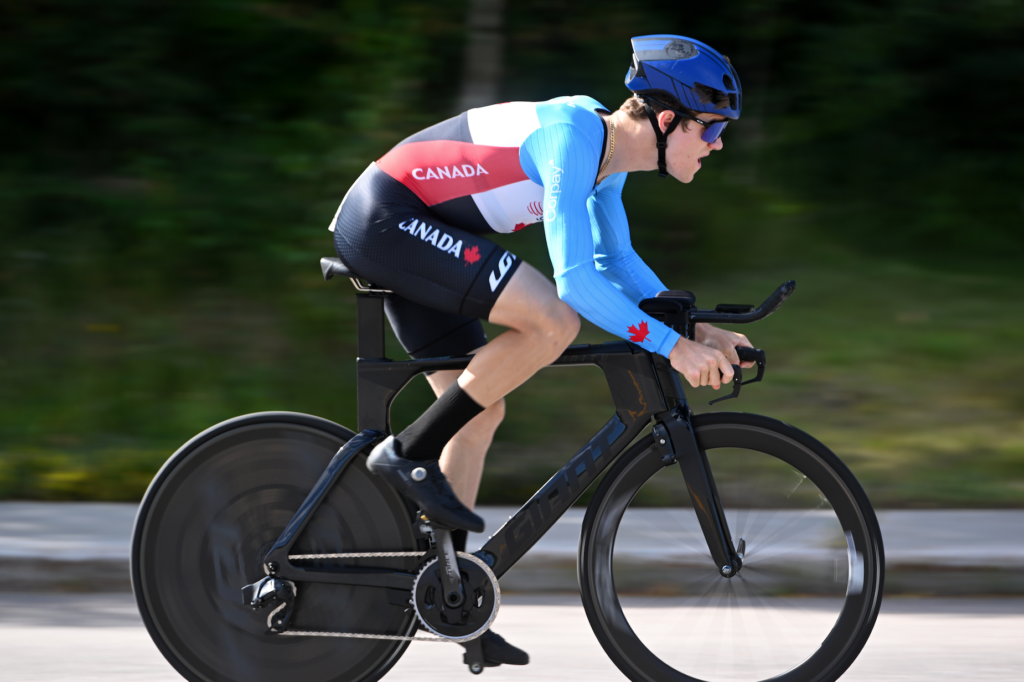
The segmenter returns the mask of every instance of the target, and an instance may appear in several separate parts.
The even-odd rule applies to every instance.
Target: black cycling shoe
[[[481,644],[485,667],[495,667],[502,664],[517,665],[525,665],[529,663],[529,655],[524,651],[508,643],[499,635],[488,629],[479,639]]]
[[[374,448],[367,461],[367,467],[370,472],[382,477],[397,490],[417,504],[429,520],[445,528],[460,529],[480,533],[486,528],[483,519],[464,506],[455,495],[439,467],[437,460],[415,461],[402,458],[399,451],[400,445],[393,436],[389,436]]]

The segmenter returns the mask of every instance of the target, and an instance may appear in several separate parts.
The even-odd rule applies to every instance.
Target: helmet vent
[[[727,95],[721,91],[700,83],[694,83],[693,89],[696,93],[701,104],[713,104],[717,110],[727,107],[734,102],[735,95]]]
[[[735,90],[735,86],[733,81],[727,73],[723,77],[723,84],[726,90]]]
[[[676,39],[671,41],[663,49],[670,59],[689,59],[698,56],[698,52],[695,46],[691,42]]]

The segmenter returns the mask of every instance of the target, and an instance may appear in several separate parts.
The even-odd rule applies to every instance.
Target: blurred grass
[[[315,261],[333,252],[326,224],[349,185],[367,164],[405,137],[454,113],[467,34],[465,1],[340,2],[227,0],[216,3],[50,0],[0,5],[0,115],[7,141],[0,168],[0,498],[137,500],[161,462],[196,432],[239,414],[262,410],[307,411],[354,427],[355,300],[344,283],[323,284]],[[786,278],[799,281],[797,293],[778,315],[745,331],[770,354],[768,380],[719,408],[759,412],[791,422],[820,438],[848,461],[879,506],[1024,506],[1021,368],[1012,351],[1024,333],[1019,255],[1022,240],[1020,90],[1004,86],[1022,81],[1021,0],[970,3],[955,10],[921,0],[893,0],[881,3],[750,0],[693,8],[649,2],[523,0],[506,6],[501,98],[531,100],[584,92],[613,108],[622,100],[630,37],[669,29],[702,38],[731,56],[745,81],[745,113],[690,187],[636,173],[624,190],[635,246],[670,288],[694,289],[702,303],[758,302]],[[607,419],[612,407],[599,369],[546,370],[512,395],[483,482],[483,502],[521,503]],[[984,136],[950,112],[950,96],[1000,92],[1000,105],[986,109]],[[544,271],[548,266],[540,228],[497,240]],[[399,398],[393,412],[396,429],[414,419],[432,398],[420,379]],[[586,325],[579,342],[605,341],[607,335]],[[711,395],[704,389],[692,395],[699,410]]]
[[[1024,364],[1012,350],[1024,339],[1024,329],[1014,313],[1024,306],[1024,284],[1010,274],[954,275],[834,251],[803,255],[804,264],[718,275],[707,271],[692,279],[677,273],[666,276],[668,286],[690,286],[704,305],[722,302],[757,303],[786,278],[798,281],[796,293],[774,317],[741,330],[769,354],[766,381],[745,387],[740,400],[718,404],[717,409],[765,414],[802,428],[829,446],[854,470],[876,505],[884,507],[1020,507],[1024,501],[1024,389],[1017,382]],[[25,387],[21,400],[9,398],[4,419],[8,436],[0,462],[0,497],[30,499],[139,499],[152,474],[181,442],[212,423],[244,412],[277,409],[311,412],[354,427],[354,299],[345,283],[324,285],[313,265],[285,287],[275,306],[208,295],[173,314],[135,310],[129,318],[100,313],[57,319],[38,317],[23,333],[67,340],[65,355],[55,343],[32,348],[35,357],[3,362],[4,375]],[[489,458],[480,495],[483,503],[521,503],[609,418],[612,408],[603,376],[597,368],[558,368],[544,371],[508,397],[508,413]],[[425,381],[417,380],[397,399],[393,415],[396,430],[416,417],[431,400]],[[543,246],[539,231],[514,243],[527,258]],[[611,337],[586,323],[578,342],[600,342]],[[711,389],[691,391],[695,411],[706,411]],[[62,378],[44,392],[29,387],[48,375]],[[391,357],[402,357],[396,340],[388,338]],[[680,504],[677,490],[664,497]]]
[[[739,400],[706,406],[716,395],[709,387],[688,392],[695,411],[741,411],[768,415],[806,430],[834,450],[852,469],[876,505],[883,507],[1019,507],[1024,505],[1024,389],[1014,378],[1021,376],[1024,363],[1013,351],[1024,334],[1015,312],[1024,306],[1024,286],[1012,276],[954,277],[900,265],[850,258],[842,266],[816,267],[812,265],[701,280],[692,284],[700,303],[757,303],[786,278],[797,279],[797,291],[778,313],[763,322],[740,329],[769,357],[765,381],[745,387]],[[544,480],[534,470],[554,470],[582,442],[582,433],[595,431],[611,412],[606,400],[593,399],[604,389],[599,372],[571,385],[579,397],[593,402],[590,415],[578,402],[556,432],[580,434],[555,446],[533,437],[527,421],[536,411],[558,420],[568,392],[557,380],[538,377],[509,397],[509,416],[499,433],[501,440],[485,474],[486,497],[514,503]],[[599,340],[604,334],[591,328],[584,332],[584,340]],[[677,504],[686,503],[677,490],[670,498]]]

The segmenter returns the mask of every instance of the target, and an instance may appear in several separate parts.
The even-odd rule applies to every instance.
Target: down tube
[[[476,554],[489,564],[497,577],[501,577],[537,542],[572,505],[588,487],[647,424],[638,421],[629,429],[616,415],[611,418],[579,452],[559,471],[521,508],[500,528]]]

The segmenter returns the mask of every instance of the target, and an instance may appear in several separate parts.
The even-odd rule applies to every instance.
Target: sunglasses
[[[704,121],[691,114],[673,108],[653,98],[647,97],[647,99],[678,115],[694,121],[701,125],[704,129],[701,135],[701,139],[707,143],[712,144],[717,141],[728,124],[729,120],[709,122]]]

